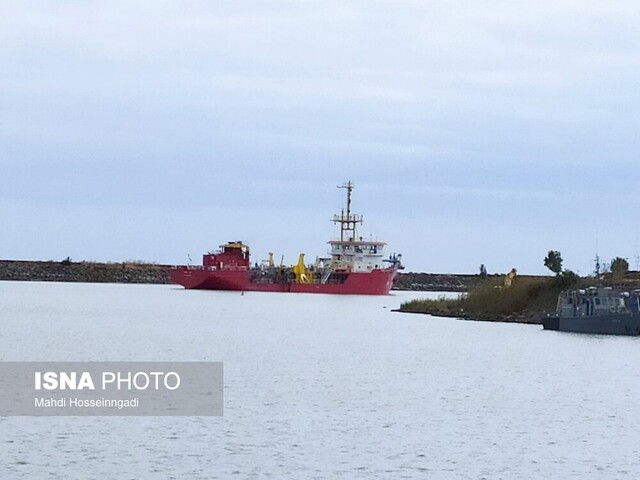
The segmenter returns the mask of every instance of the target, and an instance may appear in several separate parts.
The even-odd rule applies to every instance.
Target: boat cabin
[[[586,289],[570,290],[562,292],[558,300],[557,311],[557,315],[562,318],[589,316],[598,316],[629,312],[626,302],[629,297],[629,293],[615,290],[611,287],[590,287]]]
[[[331,259],[334,265],[343,265],[349,270],[353,272],[369,272],[374,269],[381,269],[385,267],[383,257],[384,242],[370,241],[364,241],[361,236],[357,241],[350,240],[346,241],[340,240],[333,240],[328,242],[331,247]]]
[[[216,252],[209,252],[203,255],[203,266],[215,270],[238,270],[247,269],[249,265],[249,246],[244,244],[239,240],[234,242],[229,242],[220,246],[220,250]]]

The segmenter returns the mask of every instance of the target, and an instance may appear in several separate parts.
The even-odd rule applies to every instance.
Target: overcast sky
[[[593,270],[596,252],[606,261],[621,255],[635,268],[640,247],[638,220],[640,187],[640,3],[632,1],[351,1],[238,1],[0,2],[0,259],[138,261],[182,264],[231,239],[250,243],[255,261],[266,257],[268,250],[292,264],[300,251],[310,260],[327,252],[326,242],[338,232],[329,220],[345,200],[337,185],[350,179],[356,184],[352,207],[366,219],[361,234],[387,241],[390,252],[402,252],[408,271],[476,273],[481,262],[492,272],[548,273],[542,262],[549,249],[561,250],[566,267],[585,275]]]

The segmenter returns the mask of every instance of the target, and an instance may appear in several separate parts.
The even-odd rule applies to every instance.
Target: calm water
[[[0,361],[193,360],[225,361],[225,413],[223,417],[140,418],[60,417],[0,418],[0,479],[293,478],[433,478],[437,479],[594,478],[636,479],[640,474],[640,339],[547,332],[536,326],[472,322],[390,312],[405,299],[428,295],[402,293],[386,297],[371,297],[188,291],[169,286],[0,282]]]

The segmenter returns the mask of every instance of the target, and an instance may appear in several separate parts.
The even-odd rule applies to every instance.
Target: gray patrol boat
[[[591,287],[584,289],[563,291],[559,296],[556,314],[543,319],[543,329],[569,332],[600,334],[633,335],[640,335],[640,290],[636,290],[631,293],[607,287]]]

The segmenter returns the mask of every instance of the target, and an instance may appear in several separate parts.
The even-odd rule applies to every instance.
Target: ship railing
[[[173,264],[172,269],[177,269],[196,270],[200,270],[213,271],[217,270],[217,268],[212,266],[190,265],[174,265]]]
[[[183,268],[187,270],[213,271],[223,270],[226,271],[247,271],[249,267],[245,266],[226,266],[221,269],[215,266],[190,265],[185,266],[172,266],[176,269]]]

